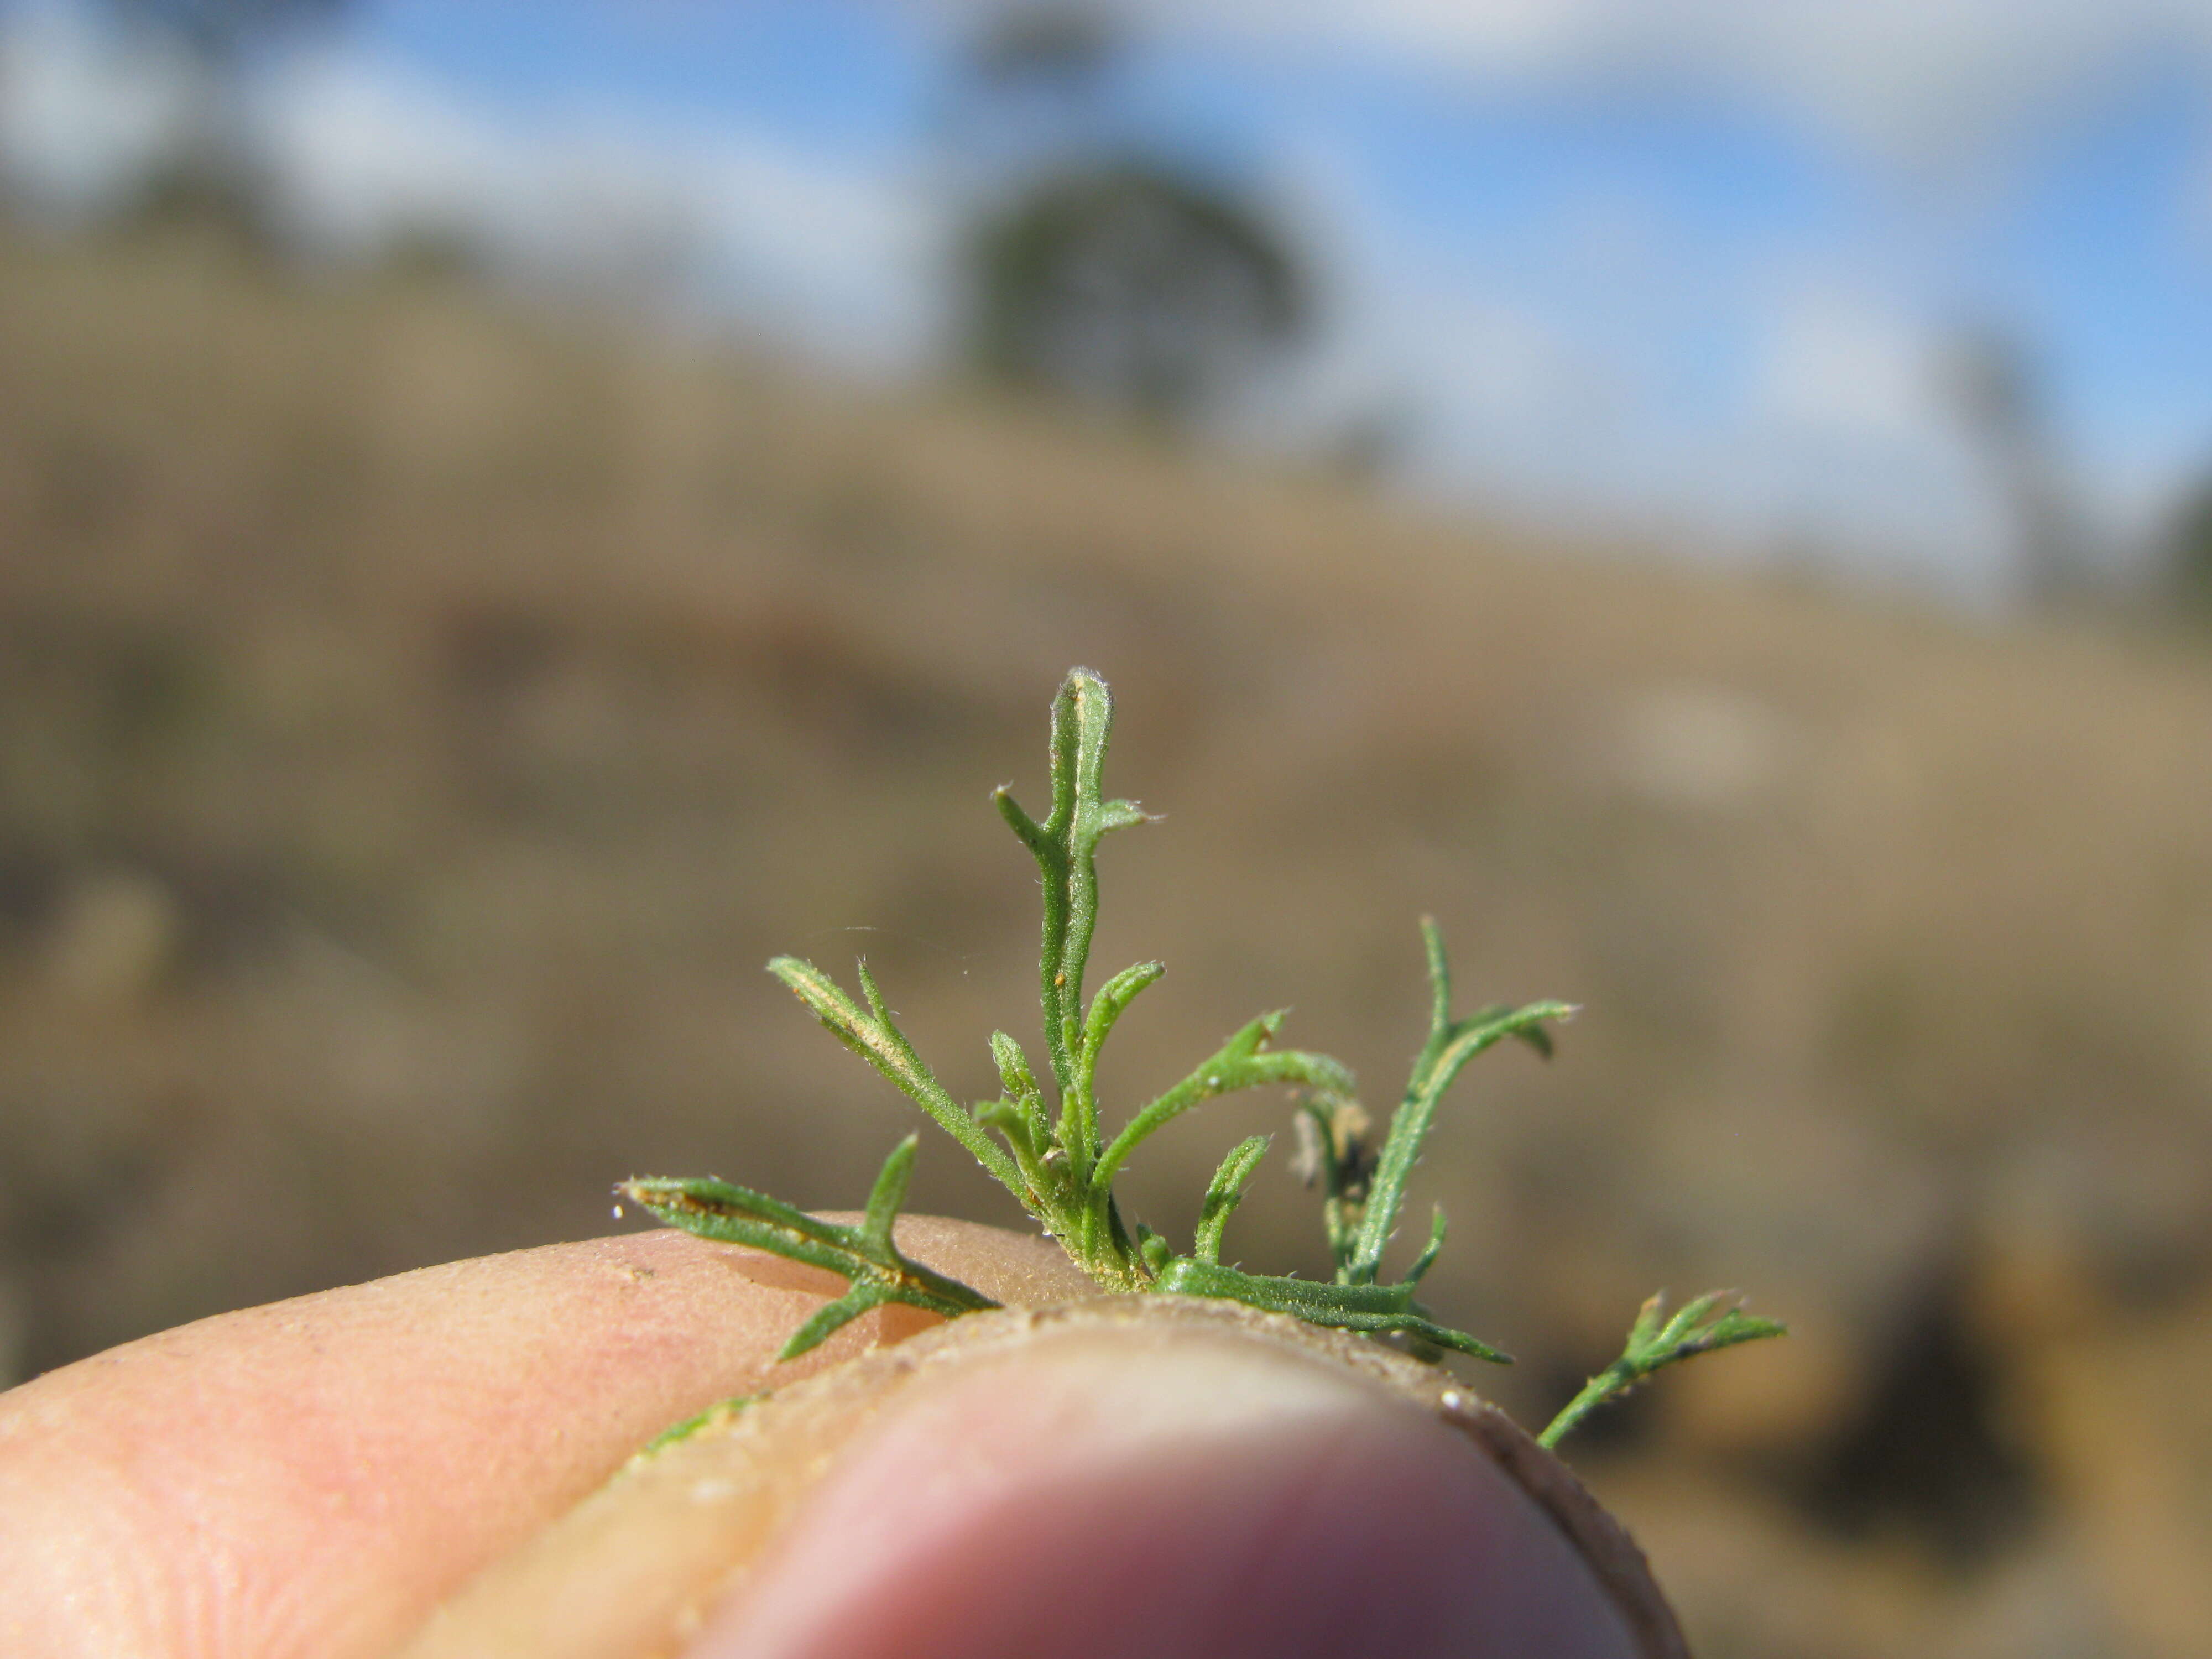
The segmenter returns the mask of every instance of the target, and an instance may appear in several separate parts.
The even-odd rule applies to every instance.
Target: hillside
[[[1108,846],[1099,965],[1158,955],[1171,975],[1123,1024],[1110,1097],[1162,1087],[1255,1012],[1290,1005],[1288,1037],[1344,1056],[1387,1103],[1422,1020],[1417,915],[1441,918],[1469,1000],[1559,994],[1584,1006],[1553,1065],[1501,1054],[1461,1084],[1423,1181],[1454,1220],[1431,1300],[1524,1362],[1480,1383],[1522,1412],[1544,1411],[1604,1359],[1648,1291],[1739,1282],[1798,1334],[1655,1389],[1580,1457],[1641,1532],[1705,1655],[2200,1654],[2212,1648],[2212,657],[2085,623],[2002,630],[1425,521],[1327,482],[1239,469],[949,396],[862,397],[726,352],[500,306],[456,285],[283,276],[184,242],[102,251],[0,243],[0,1373],[26,1374],[183,1318],[453,1256],[599,1231],[620,1176],[712,1170],[825,1207],[856,1202],[907,1109],[758,970],[782,950],[844,972],[862,951],[948,1084],[984,1094],[988,1030],[1034,1026],[1033,878],[986,800],[994,782],[1040,790],[1046,702],[1069,663],[1100,668],[1121,697],[1112,781],[1166,818]],[[1221,1103],[1168,1134],[1130,1181],[1138,1212],[1180,1236],[1220,1149],[1288,1115],[1259,1097]],[[1230,1237],[1253,1264],[1319,1266],[1319,1228],[1280,1146]],[[1016,1219],[949,1145],[924,1142],[918,1205]]]

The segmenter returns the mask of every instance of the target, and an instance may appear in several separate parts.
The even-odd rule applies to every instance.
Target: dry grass
[[[1555,1066],[1501,1057],[1463,1083],[1427,1179],[1455,1218],[1438,1310],[1524,1355],[1503,1393],[1533,1410],[1598,1362],[1652,1283],[1748,1282],[1801,1335],[1722,1362],[1628,1416],[1608,1464],[1712,1653],[2202,1653],[2212,1638],[2203,1589],[2129,1579],[2128,1530],[2212,1539],[2212,1432],[2192,1390],[2155,1386],[2212,1301],[2212,662],[2091,625],[2002,630],[1517,544],[1390,511],[1325,483],[1245,472],[951,400],[861,398],[717,356],[492,308],[453,288],[288,281],[184,244],[108,253],[2,245],[0,251],[0,1311],[17,1369],[42,1367],[183,1317],[438,1259],[597,1231],[615,1177],[714,1169],[810,1203],[850,1204],[905,1119],[758,969],[782,949],[840,968],[860,949],[956,1089],[985,1091],[990,1025],[1028,1029],[1034,922],[1026,862],[984,803],[991,782],[1039,787],[1044,703],[1068,663],[1098,666],[1122,694],[1115,777],[1169,820],[1109,847],[1100,964],[1159,954],[1172,978],[1126,1022],[1110,1087],[1157,1087],[1260,1008],[1294,1004],[1291,1032],[1393,1091],[1421,1017],[1415,915],[1441,915],[1470,996],[1563,994],[1588,1005]],[[1177,1129],[1132,1179],[1140,1212],[1180,1233],[1218,1149],[1284,1114],[1256,1100]],[[1231,1231],[1249,1261],[1320,1264],[1310,1203],[1279,1168]],[[949,1146],[925,1146],[920,1202],[994,1218],[1006,1208]],[[2130,1360],[2111,1405],[2068,1364],[2104,1343]],[[2076,1644],[2005,1646],[2016,1626]]]

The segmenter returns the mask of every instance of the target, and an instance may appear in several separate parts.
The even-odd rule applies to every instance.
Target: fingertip
[[[696,1659],[1014,1659],[1048,1650],[1059,1659],[1221,1659],[1547,1656],[1549,1659],[1633,1659],[1630,1637],[1597,1582],[1561,1534],[1489,1457],[1431,1412],[1364,1378],[1230,1331],[1179,1329],[1161,1340],[1125,1328],[1066,1331],[988,1362],[923,1378],[852,1448],[690,1650]]]
[[[1116,1297],[1035,1314],[975,1316],[784,1392],[726,1425],[633,1468],[447,1608],[410,1657],[509,1650],[577,1659],[681,1650],[705,1659],[915,1659],[1146,1654],[1152,1658],[1454,1654],[1484,1659],[1665,1659],[1681,1651],[1671,1620],[1632,1548],[1623,1558],[1565,1469],[1431,1369],[1273,1317],[1180,1298]]]

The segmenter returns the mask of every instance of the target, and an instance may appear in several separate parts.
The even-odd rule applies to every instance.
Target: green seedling
[[[1219,1297],[1325,1327],[1389,1338],[1427,1359],[1448,1351],[1503,1364],[1509,1357],[1474,1336],[1436,1322],[1414,1295],[1444,1243],[1444,1218],[1436,1211],[1426,1243],[1400,1280],[1384,1282],[1382,1266],[1443,1095],[1471,1059],[1510,1037],[1550,1055],[1552,1028],[1575,1012],[1563,1002],[1489,1006],[1455,1018],[1444,944],[1434,921],[1422,921],[1431,995],[1428,1036],[1378,1149],[1348,1069],[1328,1055],[1273,1047],[1284,1013],[1264,1014],[1107,1136],[1096,1085],[1100,1054],[1121,1013],[1165,971],[1160,962],[1142,962],[1110,976],[1085,1005],[1083,990],[1097,910],[1097,846],[1107,834],[1147,821],[1134,803],[1104,796],[1102,775],[1113,720],[1110,694],[1098,675],[1073,670],[1052,705],[1050,809],[1040,823],[1002,787],[994,795],[999,811],[1034,858],[1042,878],[1043,921],[1040,988],[1048,1090],[1017,1039],[1000,1030],[989,1039],[1003,1093],[966,1107],[947,1091],[898,1027],[865,962],[857,968],[860,1003],[812,963],[783,956],[768,967],[838,1039],[887,1078],[994,1176],[1095,1283],[1109,1292]],[[1256,1136],[1230,1151],[1204,1194],[1190,1252],[1178,1255],[1166,1237],[1124,1216],[1113,1192],[1114,1179],[1151,1135],[1206,1099],[1265,1085],[1297,1090],[1301,1173],[1323,1190],[1323,1223],[1335,1270],[1330,1281],[1250,1273],[1222,1261],[1224,1228],[1270,1144]],[[858,1225],[829,1224],[755,1191],[714,1178],[633,1178],[617,1190],[669,1224],[710,1239],[746,1245],[836,1273],[850,1287],[794,1330],[779,1357],[796,1358],[864,1312],[901,1303],[951,1318],[996,1305],[980,1292],[906,1258],[893,1240],[917,1149],[911,1135],[887,1158]],[[1658,1297],[1645,1304],[1621,1358],[1595,1379],[1540,1437],[1550,1446],[1598,1406],[1690,1354],[1782,1332],[1715,1292],[1666,1320]]]

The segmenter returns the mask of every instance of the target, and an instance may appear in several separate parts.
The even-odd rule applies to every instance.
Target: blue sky
[[[1322,272],[1328,323],[1310,356],[1270,388],[1254,436],[1296,447],[1382,414],[1404,418],[1412,488],[1546,520],[1614,527],[1729,558],[1820,556],[1856,571],[1994,595],[2008,579],[2007,520],[1942,390],[1946,345],[1964,328],[1998,328],[2033,349],[2060,459],[2085,519],[2124,557],[2199,469],[2212,470],[2212,4],[2187,0],[1377,0],[1351,8],[1319,0],[1127,0],[1138,44],[1113,103],[1121,126],[1255,190],[1296,230]],[[616,258],[625,236],[682,246],[700,301],[796,351],[880,376],[929,373],[945,338],[944,260],[962,189],[934,136],[974,5],[957,0],[368,0],[351,28],[272,75],[265,106],[307,232],[342,245],[422,217],[468,220],[538,262]],[[89,106],[119,96],[112,81],[60,72],[62,0],[17,7],[9,151],[34,172],[103,125]]]
[[[580,102],[737,121],[775,131],[824,155],[890,160],[911,144],[939,77],[933,40],[886,9],[817,0],[813,3],[624,4],[599,0],[386,0],[362,10],[356,38],[368,49],[438,70],[504,102],[567,106]]]

